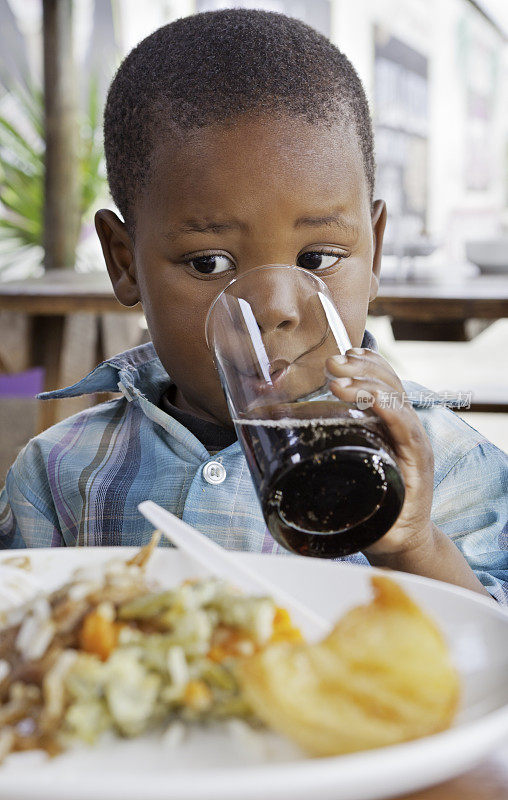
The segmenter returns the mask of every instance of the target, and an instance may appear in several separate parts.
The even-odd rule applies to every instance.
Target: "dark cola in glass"
[[[332,418],[329,402],[300,403],[290,408],[268,409],[269,416],[241,420],[236,427],[258,494],[268,528],[276,541],[289,550],[302,555],[326,558],[334,558],[356,552],[372,544],[388,531],[398,517],[404,498],[404,485],[392,451],[387,442],[382,422],[375,415],[361,419]]]

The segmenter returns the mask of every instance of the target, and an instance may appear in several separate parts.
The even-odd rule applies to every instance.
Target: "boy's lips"
[[[291,368],[292,363],[285,359],[278,359],[270,363],[269,372],[269,382],[265,378],[258,375],[252,375],[242,374],[242,382],[249,387],[250,391],[260,395],[267,393],[273,388],[278,388],[284,380]]]
[[[270,376],[270,380],[274,383],[278,380],[283,377],[287,370],[291,365],[291,363],[285,359],[277,359],[271,363],[269,372]]]

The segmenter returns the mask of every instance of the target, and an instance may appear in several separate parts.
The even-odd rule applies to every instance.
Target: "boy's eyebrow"
[[[237,229],[243,230],[247,230],[248,226],[238,220],[233,218],[233,219],[221,221],[209,221],[193,219],[189,219],[184,221],[177,227],[171,230],[166,231],[164,236],[171,241],[179,234],[184,233],[221,233],[225,231]]]
[[[358,227],[347,220],[339,211],[326,215],[306,216],[302,216],[297,219],[294,224],[295,228],[306,226],[311,227],[322,227],[327,226],[340,228],[345,233],[356,235],[358,234]]]
[[[185,220],[177,227],[165,232],[164,237],[171,241],[180,234],[185,233],[222,233],[226,231],[235,230],[248,231],[248,225],[235,218],[221,221],[190,219]],[[334,212],[327,215],[313,216],[307,215],[297,218],[294,223],[294,228],[305,227],[315,227],[334,226],[349,234],[357,235],[358,231],[357,226],[348,222],[340,212]]]

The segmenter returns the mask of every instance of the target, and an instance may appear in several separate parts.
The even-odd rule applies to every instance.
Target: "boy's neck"
[[[190,404],[185,398],[179,388],[173,385],[166,391],[166,396],[169,402],[178,409],[199,419],[224,427],[232,427],[232,424],[228,425],[223,422],[218,420],[203,409]]]

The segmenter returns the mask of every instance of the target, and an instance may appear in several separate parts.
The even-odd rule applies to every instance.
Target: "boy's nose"
[[[282,269],[279,274],[272,272],[260,272],[254,273],[249,277],[244,275],[243,296],[250,304],[261,333],[265,335],[278,331],[289,332],[297,327],[300,321],[299,305],[296,287],[291,285],[291,277]]]
[[[288,308],[286,303],[279,303],[277,298],[270,297],[265,301],[260,301],[261,309],[257,309],[255,315],[260,329],[261,335],[284,330],[288,332],[296,328],[299,323],[299,316],[296,308]]]

